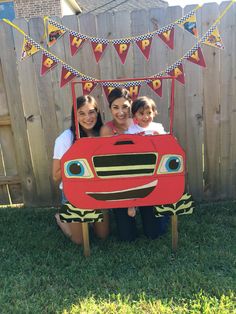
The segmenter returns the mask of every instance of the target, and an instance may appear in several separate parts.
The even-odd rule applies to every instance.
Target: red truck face
[[[169,134],[149,136],[131,135],[123,135],[99,138],[82,138],[75,142],[71,147],[64,155],[61,161],[62,173],[63,189],[68,201],[78,208],[87,209],[115,208],[137,206],[145,206],[175,203],[180,199],[184,192],[185,180],[185,153],[174,136]]]

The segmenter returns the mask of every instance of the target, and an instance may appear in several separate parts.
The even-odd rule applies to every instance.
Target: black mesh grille
[[[151,175],[154,173],[156,164],[157,156],[155,153],[147,153],[145,154],[129,154],[115,155],[97,156],[93,157],[94,168],[96,172],[99,177],[119,177],[142,176]]]

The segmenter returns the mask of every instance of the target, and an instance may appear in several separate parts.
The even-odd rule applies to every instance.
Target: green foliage
[[[70,242],[57,227],[54,218],[56,208],[0,208],[0,215],[0,310],[0,314],[19,313],[62,313],[66,314],[85,313],[112,313],[127,314],[131,313],[170,314],[174,313],[179,314],[191,313],[202,314],[229,314],[236,313],[236,300],[235,296],[236,282],[236,231],[236,217],[235,213],[236,201],[226,203],[204,204],[198,205],[192,215],[179,216],[179,241],[177,254],[171,254],[171,230],[164,236],[156,240],[147,240],[142,234],[142,228],[139,220],[140,236],[134,243],[121,243],[116,240],[115,228],[112,224],[112,234],[109,239],[103,242],[91,237],[91,256],[86,259],[83,255],[83,249]]]

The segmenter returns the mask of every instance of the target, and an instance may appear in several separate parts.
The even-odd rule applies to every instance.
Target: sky
[[[198,1],[192,0],[166,0],[169,4],[171,6],[179,5],[179,6],[183,7],[187,5],[194,4],[198,4],[203,5],[201,4],[215,2],[219,4],[225,0],[202,0]]]

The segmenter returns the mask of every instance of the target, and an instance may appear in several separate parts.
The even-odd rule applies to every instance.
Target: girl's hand
[[[135,217],[136,213],[136,208],[134,207],[129,207],[128,210],[128,216],[133,217]]]

